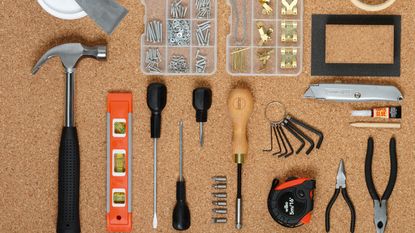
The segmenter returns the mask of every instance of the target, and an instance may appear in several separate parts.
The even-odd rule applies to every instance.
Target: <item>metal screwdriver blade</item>
[[[182,181],[183,181],[183,122],[184,121],[180,120],[179,125],[179,180]]]
[[[200,122],[199,125],[199,133],[200,141],[200,145],[202,148],[204,143],[203,134],[203,122]]]
[[[153,139],[154,145],[154,152],[153,150],[154,156],[153,171],[153,229],[156,229],[158,224],[157,215],[157,138],[155,138]]]

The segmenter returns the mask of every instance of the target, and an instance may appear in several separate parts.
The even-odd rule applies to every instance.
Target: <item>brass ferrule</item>
[[[245,154],[235,154],[235,163],[239,164],[243,164],[245,160]]]

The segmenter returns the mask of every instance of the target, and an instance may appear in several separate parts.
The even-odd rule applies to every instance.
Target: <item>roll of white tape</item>
[[[351,0],[352,3],[357,7],[363,10],[368,11],[374,12],[375,11],[380,11],[385,9],[391,6],[396,0],[388,0],[383,3],[375,5],[368,4],[364,3],[359,0]]]
[[[45,11],[54,16],[61,19],[70,20],[78,19],[83,17],[87,15],[83,10],[76,2],[75,0],[37,0],[40,5]]]

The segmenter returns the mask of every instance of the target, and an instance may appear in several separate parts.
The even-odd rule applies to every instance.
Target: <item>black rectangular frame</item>
[[[391,76],[400,76],[400,68],[401,56],[400,52],[401,42],[401,16],[397,15],[312,15],[312,50],[311,73],[312,76]],[[335,25],[394,25],[394,59],[393,64],[374,64],[337,63],[326,63],[326,24]]]

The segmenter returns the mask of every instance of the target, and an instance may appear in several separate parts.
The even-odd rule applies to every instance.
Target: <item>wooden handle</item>
[[[243,155],[247,154],[248,150],[247,131],[247,125],[250,117],[252,113],[254,104],[253,97],[251,93],[248,89],[234,89],[230,94],[228,101],[228,107],[230,115],[232,119],[233,125],[233,139],[232,143],[234,155]],[[238,163],[242,163],[244,161],[237,161]]]
[[[355,122],[349,124],[353,127],[362,128],[376,128],[393,129],[399,129],[401,128],[401,124],[399,123],[391,123],[373,122]]]

